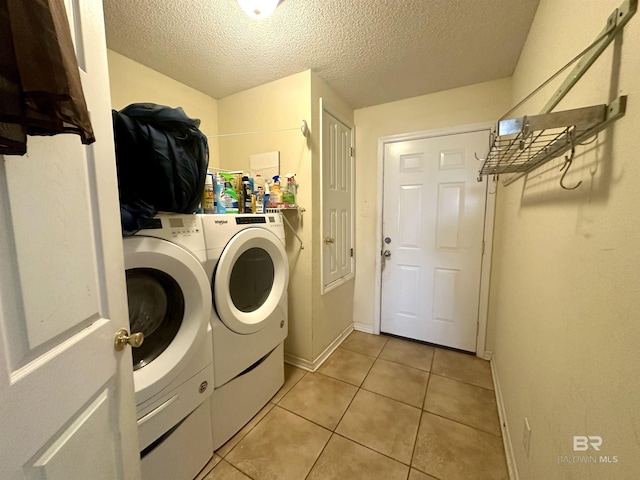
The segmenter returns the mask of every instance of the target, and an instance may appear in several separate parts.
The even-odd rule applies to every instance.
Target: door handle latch
[[[129,335],[129,332],[125,329],[120,329],[116,334],[114,343],[114,347],[116,351],[120,351],[124,349],[126,345],[130,345],[134,348],[138,348],[142,345],[144,338],[144,334],[140,332]]]

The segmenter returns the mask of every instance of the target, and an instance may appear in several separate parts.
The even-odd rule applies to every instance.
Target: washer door
[[[273,233],[261,228],[248,228],[239,232],[228,242],[219,259],[212,281],[214,304],[220,320],[231,330],[240,334],[252,334],[262,329],[278,306],[287,290],[289,273],[287,256],[280,240]]]
[[[190,252],[171,242],[152,237],[134,236],[124,239],[124,251],[130,323],[131,332],[143,332],[145,338],[141,347],[133,349],[134,377],[137,404],[144,402],[165,388],[178,376],[192,356],[197,342],[205,334],[210,315],[211,293],[207,277],[200,263]]]

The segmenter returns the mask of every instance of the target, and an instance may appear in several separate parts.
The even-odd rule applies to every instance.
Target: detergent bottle
[[[254,195],[255,203],[255,212],[253,213],[261,214],[266,213],[266,208],[264,191],[263,187],[259,186],[255,196]]]
[[[202,209],[205,214],[215,213],[214,185],[212,173],[207,173],[206,176],[205,183],[202,200]]]
[[[253,194],[251,183],[248,176],[243,176],[242,179],[241,198],[242,196],[240,211],[240,213],[255,213],[251,210],[253,210],[252,200]]]

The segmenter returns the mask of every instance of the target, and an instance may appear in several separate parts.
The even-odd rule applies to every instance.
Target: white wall
[[[640,19],[637,14],[625,29],[623,37],[610,47],[556,110],[606,103],[622,93],[630,95],[628,113],[591,145],[580,148],[566,183],[584,182],[576,191],[564,191],[558,186],[560,159],[508,187],[499,187],[493,262],[490,317],[495,324],[495,360],[520,480],[559,479],[636,479],[640,470],[640,322],[640,276],[637,269],[640,256],[640,224],[636,210],[640,202],[640,82]],[[542,0],[513,79],[514,101],[523,97],[596,38],[620,0]],[[588,454],[573,451],[573,435],[599,435],[604,440],[600,451],[587,453],[618,458],[618,463],[560,464],[557,457]],[[520,114],[537,114],[554,90],[548,88],[521,109]],[[522,446],[523,421],[527,416],[532,430],[530,451],[527,457]]]
[[[314,214],[313,219],[313,259],[312,268],[315,273],[313,277],[312,292],[313,306],[312,304],[313,324],[312,357],[314,362],[346,329],[350,329],[354,321],[353,317],[354,279],[350,280],[321,296],[322,285],[321,281],[322,261],[321,252],[325,246],[322,241],[321,180],[322,171],[321,166],[320,145],[321,141],[320,120],[322,113],[320,109],[320,98],[324,107],[347,126],[354,126],[354,113],[352,108],[341,98],[336,94],[326,82],[312,71],[311,78],[312,135],[310,144],[312,149],[313,167],[312,173]]]
[[[303,119],[310,123],[311,111],[311,71],[306,71],[220,99],[218,104],[220,134],[288,129],[294,130],[225,137],[220,137],[220,167],[227,169],[249,171],[249,155],[280,150],[280,170],[282,174],[293,173],[297,174],[298,192],[298,204],[307,210],[299,215],[294,211],[285,213],[304,243],[306,248],[301,251],[299,243],[291,231],[286,227],[287,252],[290,265],[289,296],[289,331],[285,346],[285,353],[294,357],[312,361],[312,296],[311,289],[313,274],[311,265],[312,259],[312,226],[314,211],[312,203],[312,154],[308,139],[304,137],[298,127]]]
[[[201,119],[200,129],[206,136],[215,136],[218,132],[218,125],[217,102],[214,98],[185,85],[113,51],[108,50],[109,77],[111,94],[112,109],[119,110],[132,103],[142,103],[147,102],[174,107],[181,107],[189,117]],[[209,138],[210,159],[208,163],[212,166],[218,166],[218,154],[217,139]]]
[[[377,188],[378,138],[390,135],[483,122],[494,122],[510,108],[511,79],[502,79],[361,109],[355,110],[356,136],[356,203],[355,207],[356,229],[355,235],[356,271],[354,298],[354,320],[360,329],[373,331],[374,326],[376,259],[380,252],[376,250],[376,224],[382,213],[378,208],[379,201]]]

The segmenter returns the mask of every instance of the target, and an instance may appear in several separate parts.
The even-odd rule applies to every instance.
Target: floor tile
[[[227,461],[222,460],[203,480],[251,480],[251,478],[247,476],[231,465]]]
[[[275,406],[256,427],[251,430],[225,458],[231,464],[255,480],[299,480],[304,478],[309,472],[331,436],[331,432],[282,408]]]
[[[345,349],[372,356],[377,357],[387,342],[389,337],[379,335],[375,335],[357,331],[354,330],[341,344],[340,347]]]
[[[381,352],[379,358],[427,371],[430,371],[435,348],[431,346],[422,344],[415,342],[394,338],[390,338]]]
[[[501,431],[494,391],[437,375],[431,375],[424,404],[424,410],[482,430],[500,437]]]
[[[337,428],[336,432],[379,452],[407,464],[410,462],[421,412],[419,409],[391,399],[363,390],[359,390]]]
[[[493,384],[490,364],[488,361],[480,359],[472,355],[462,353],[443,349],[436,349],[432,366],[432,373],[462,381],[493,390]]]
[[[278,403],[294,385],[304,377],[308,372],[302,369],[285,363],[284,366],[285,380],[283,385],[273,398],[270,401],[274,403]]]
[[[450,480],[508,480],[508,475],[502,440],[496,436],[424,411],[420,424],[412,466],[435,477]]]
[[[222,461],[221,457],[214,453],[211,459],[203,468],[200,473],[196,476],[195,480],[209,480],[209,475],[215,466]]]
[[[419,471],[412,468],[410,472],[408,480],[438,480],[436,478]]]
[[[259,423],[274,406],[274,403],[268,403],[239,431],[230,439],[216,451],[216,454],[224,458],[246,435],[250,431]]]
[[[376,358],[370,356],[350,351],[342,348],[337,348],[318,370],[319,373],[341,380],[356,386],[360,386],[368,373]]]
[[[409,467],[354,442],[338,435],[333,435],[306,480],[402,480],[406,480]]]
[[[380,359],[377,359],[362,385],[362,388],[399,401],[421,408],[424,400],[429,374],[428,372]]]
[[[334,430],[356,393],[357,387],[339,380],[318,373],[312,374],[310,373],[294,386],[280,402],[279,406],[310,420],[330,430]]]

